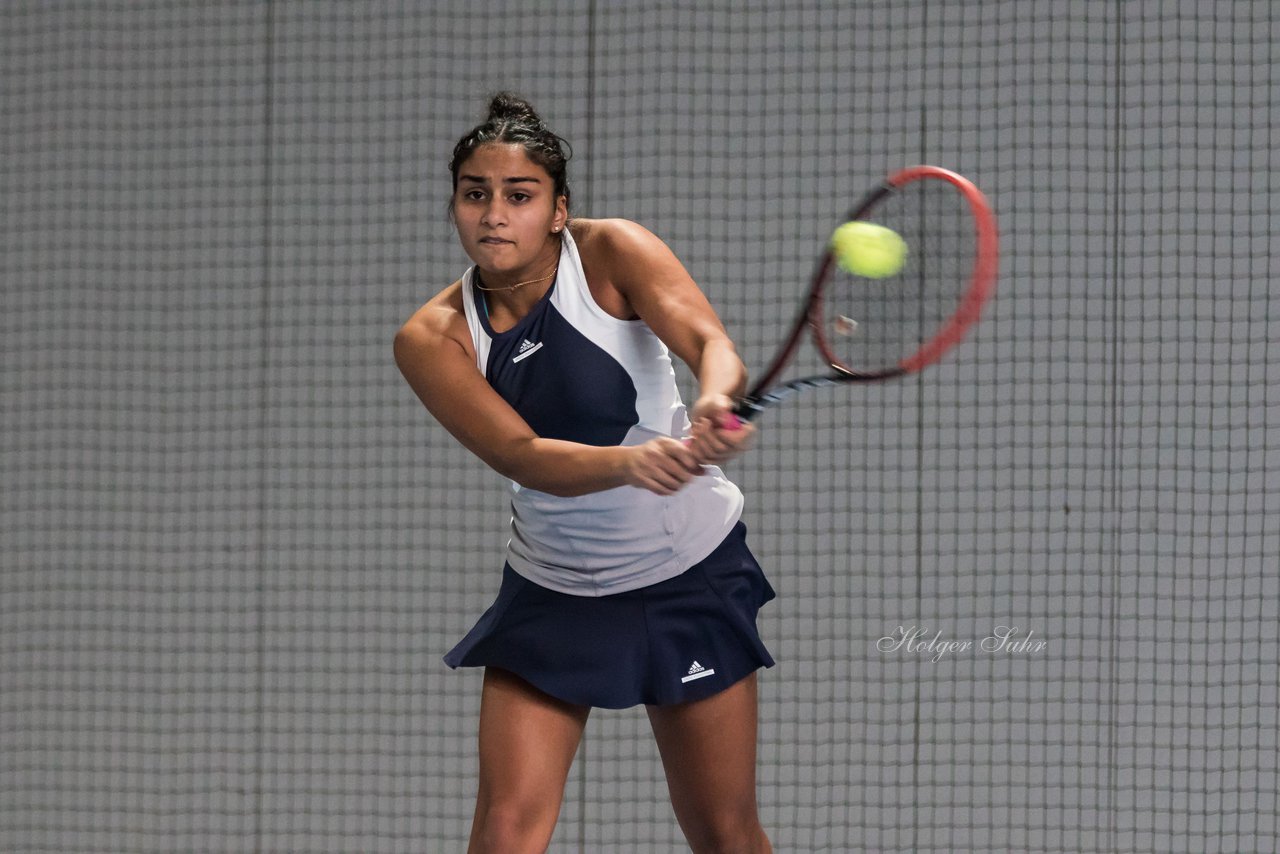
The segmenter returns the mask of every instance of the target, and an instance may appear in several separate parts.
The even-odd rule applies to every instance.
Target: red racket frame
[[[968,285],[955,311],[943,325],[913,353],[892,366],[863,371],[844,364],[831,348],[827,340],[823,304],[825,289],[835,262],[833,250],[828,245],[820,259],[803,307],[785,343],[781,346],[770,367],[734,411],[739,417],[749,420],[768,408],[802,389],[849,383],[861,383],[881,381],[916,372],[940,360],[943,355],[958,344],[979,318],[983,308],[994,290],[998,263],[998,235],[995,218],[984,195],[972,182],[957,173],[937,166],[919,165],[896,171],[851,210],[845,221],[864,220],[881,200],[911,183],[922,180],[943,180],[952,184],[968,204],[974,222],[975,254]],[[778,377],[794,355],[806,328],[812,333],[815,345],[832,370],[829,374],[808,376],[775,386]]]

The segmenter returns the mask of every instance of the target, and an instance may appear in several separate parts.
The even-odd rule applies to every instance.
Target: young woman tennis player
[[[485,666],[479,727],[479,788],[470,852],[543,852],[552,836],[569,770],[591,708],[647,707],[678,821],[694,851],[750,854],[772,850],[757,816],[755,781],[757,712],[756,669],[774,664],[754,627],[758,609],[775,595],[744,542],[741,493],[716,466],[747,448],[753,428],[728,417],[745,384],[745,368],[709,303],[666,244],[637,224],[620,220],[570,220],[565,151],[527,102],[505,93],[491,99],[488,118],[458,141],[452,156],[452,214],[462,246],[475,265],[413,315],[395,337],[396,364],[429,411],[469,450],[512,482],[512,526],[501,587],[495,602],[444,660],[451,666]],[[697,378],[700,394],[688,413],[679,396],[669,352],[686,362]]]

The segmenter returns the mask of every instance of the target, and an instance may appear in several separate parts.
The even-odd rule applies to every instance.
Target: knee
[[[549,844],[555,826],[558,810],[539,803],[499,803],[481,807],[477,810],[469,854],[543,854]]]
[[[768,854],[773,851],[756,815],[745,816],[731,815],[711,816],[686,829],[686,836],[694,854]]]

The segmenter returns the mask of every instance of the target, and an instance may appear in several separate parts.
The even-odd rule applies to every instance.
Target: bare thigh
[[[507,854],[544,851],[550,841],[561,806],[566,779],[582,735],[590,707],[576,706],[549,696],[513,674],[493,667],[485,672],[481,706],[479,736],[480,779],[469,853],[496,852]]]
[[[695,852],[769,852],[771,848],[758,819],[756,796],[757,680],[755,673],[710,698],[686,704],[648,707],[648,713],[663,762],[674,809],[680,825]]]

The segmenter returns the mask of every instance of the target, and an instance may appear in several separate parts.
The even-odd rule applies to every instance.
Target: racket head
[[[845,220],[868,222],[891,229],[904,240],[908,249],[903,267],[894,274],[872,279],[844,271],[829,245],[820,261],[808,304],[806,321],[816,345],[840,382],[870,382],[916,372],[934,363],[959,342],[978,319],[993,290],[997,271],[998,239],[995,218],[985,197],[972,182],[952,171],[934,166],[914,166],[895,173],[851,210]]]

